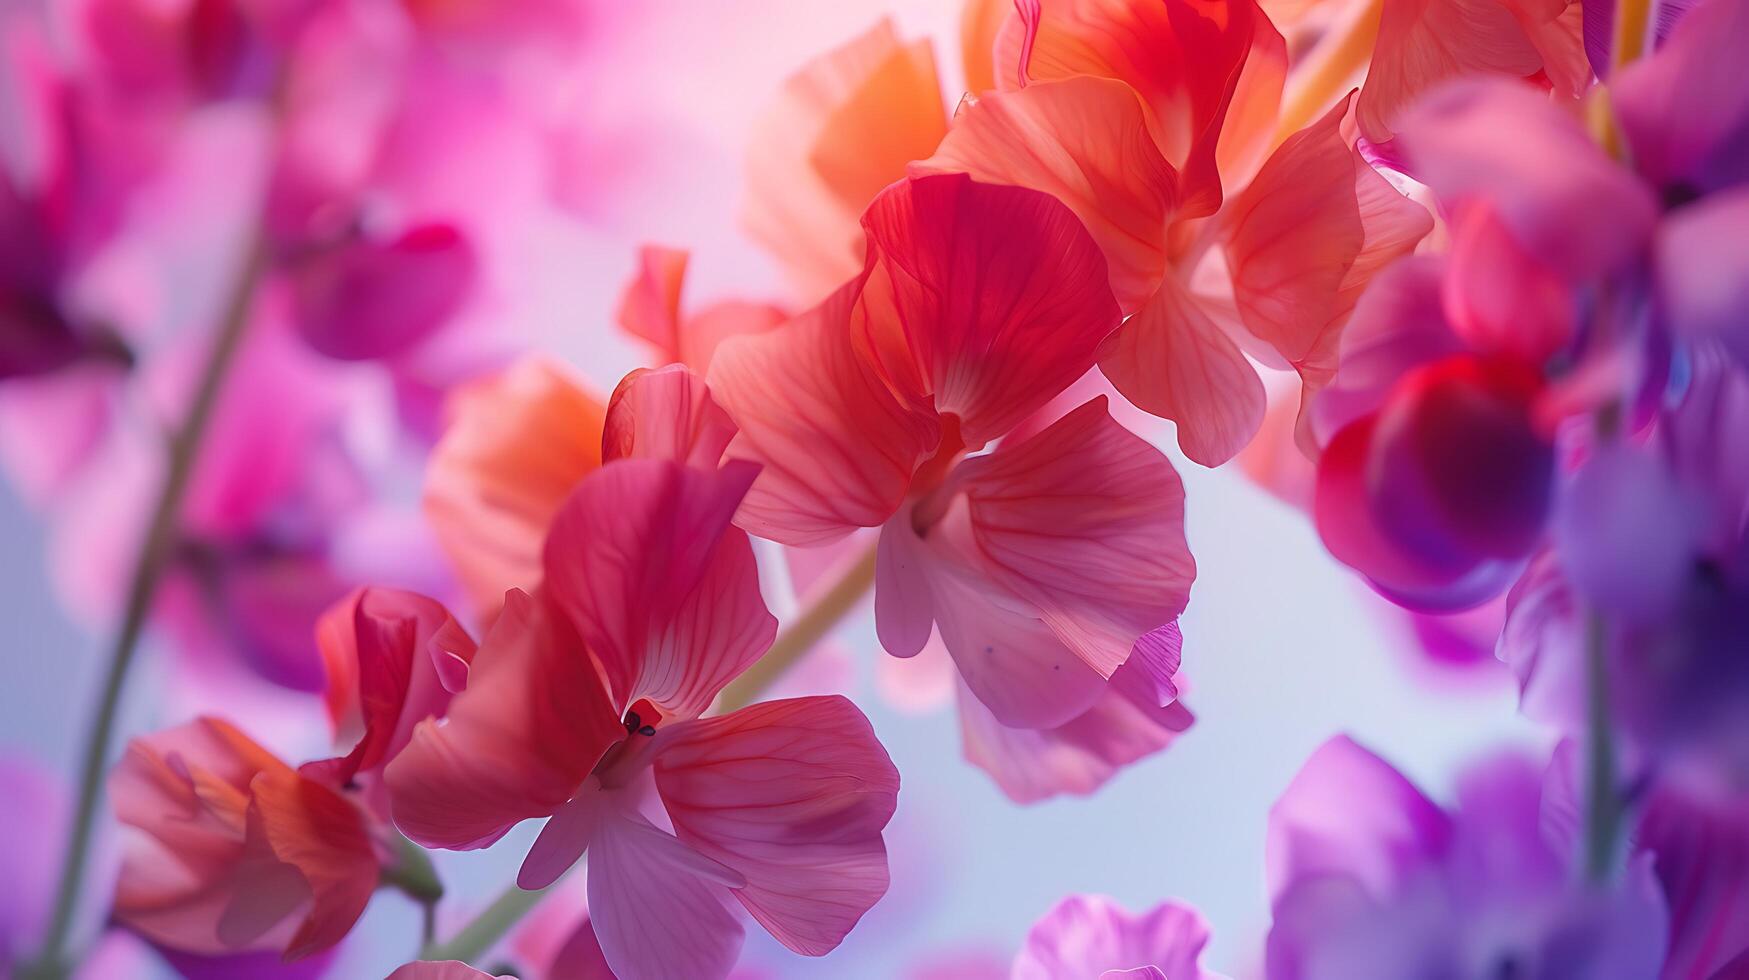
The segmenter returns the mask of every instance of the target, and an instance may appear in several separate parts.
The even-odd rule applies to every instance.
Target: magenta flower
[[[1140,915],[1131,915],[1106,896],[1076,895],[1063,899],[1034,925],[1013,965],[1012,980],[1056,980],[1069,977],[1108,980],[1221,980],[1220,975],[1201,967],[1198,960],[1209,939],[1209,925],[1196,910],[1177,902],[1166,902]]]
[[[1647,855],[1633,860],[1620,882],[1594,887],[1581,884],[1573,866],[1573,834],[1544,821],[1543,775],[1524,760],[1506,756],[1473,769],[1460,780],[1455,809],[1441,809],[1380,758],[1340,736],[1316,751],[1271,810],[1266,857],[1274,922],[1268,938],[1267,973],[1271,980],[1362,980],[1441,975],[1453,969],[1473,976],[1636,978],[1656,976],[1666,948],[1669,914]]]

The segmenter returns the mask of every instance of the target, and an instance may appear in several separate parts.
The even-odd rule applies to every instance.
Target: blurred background
[[[846,683],[903,773],[899,815],[888,835],[894,881],[889,895],[835,953],[816,962],[789,955],[760,930],[750,930],[745,962],[787,977],[894,977],[925,963],[1007,962],[1032,922],[1066,893],[1105,892],[1135,910],[1172,896],[1199,906],[1215,927],[1209,966],[1241,977],[1254,971],[1267,921],[1262,852],[1267,809],[1311,751],[1332,733],[1350,732],[1438,797],[1463,759],[1537,736],[1515,712],[1516,692],[1504,668],[1489,657],[1441,664],[1422,655],[1408,624],[1326,555],[1305,517],[1256,486],[1235,466],[1210,472],[1180,457],[1165,421],[1148,435],[1171,456],[1186,481],[1189,533],[1200,571],[1183,625],[1185,674],[1196,725],[1169,750],[1122,773],[1094,797],[1016,807],[962,757],[950,689],[936,679],[883,669],[867,606],[848,619],[835,645],[801,667],[795,685]],[[754,119],[787,75],[815,55],[892,15],[905,37],[931,36],[946,79],[957,78],[957,3],[761,0],[724,4],[661,0],[599,18],[590,29],[577,99],[589,118],[568,184],[571,205],[518,203],[516,221],[499,233],[492,300],[469,310],[507,347],[544,350],[573,364],[603,393],[648,355],[613,326],[612,313],[641,243],[690,248],[686,302],[782,296],[777,271],[737,228],[742,153]],[[56,574],[63,537],[103,526],[75,510],[56,514],[57,530],[9,483],[0,488],[0,607],[10,634],[4,685],[0,683],[0,750],[60,774],[73,772],[108,637],[99,619],[74,612]],[[158,634],[150,635],[125,707],[124,735],[180,721],[203,709],[238,716],[263,743],[295,760],[326,753],[329,728],[313,696],[247,680],[189,688]],[[415,952],[418,910],[397,895],[384,894],[342,947],[333,976],[380,976]],[[457,917],[512,878],[534,827],[485,852],[436,854]],[[416,560],[427,546],[418,527],[397,526],[392,533],[362,535],[341,547]],[[417,497],[417,465],[405,463],[401,494]],[[177,287],[195,294],[218,287],[197,275]]]

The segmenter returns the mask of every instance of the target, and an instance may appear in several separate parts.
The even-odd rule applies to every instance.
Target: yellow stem
[[[1613,30],[1611,62],[1612,72],[1621,69],[1641,56],[1645,50],[1653,6],[1651,0],[1618,0],[1616,8]]]
[[[1332,26],[1327,35],[1319,41],[1305,61],[1291,74],[1283,99],[1274,140],[1276,146],[1324,114],[1354,82],[1356,76],[1369,64],[1379,31],[1384,0],[1364,0],[1344,21]]]

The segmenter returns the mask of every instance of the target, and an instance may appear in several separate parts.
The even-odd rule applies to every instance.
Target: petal
[[[1717,339],[1743,364],[1749,367],[1749,258],[1749,188],[1714,195],[1671,214],[1658,227],[1655,274],[1660,307],[1671,330],[1694,343]]]
[[[786,946],[803,955],[823,955],[834,948],[888,887],[887,858],[881,834],[896,808],[899,776],[863,714],[841,695],[766,702],[724,716],[683,723],[663,735],[655,765],[657,788],[681,841],[745,876],[746,884],[734,893],[751,914]]]
[[[1511,353],[1532,361],[1541,361],[1564,347],[1573,336],[1576,303],[1572,292],[1547,265],[1523,249],[1489,207],[1472,207],[1461,209],[1453,222],[1453,236],[1442,296],[1445,313],[1456,333],[1479,351]]]
[[[740,429],[727,454],[732,458],[752,460],[764,466],[736,517],[739,524],[756,534],[792,545],[822,544],[860,527],[878,526],[900,506],[916,467],[939,442],[939,427],[932,413],[902,406],[873,369],[852,347],[851,322],[861,283],[848,284],[817,307],[771,333],[731,339],[720,347],[710,374],[710,388]]]
[[[525,890],[540,890],[553,884],[581,858],[596,833],[603,815],[602,792],[592,787],[587,787],[574,798],[557,809],[544,826],[525,858],[518,873],[517,886]]]
[[[460,961],[454,960],[445,961],[418,961],[402,965],[389,974],[386,980],[494,980],[493,975],[484,973]]]
[[[1252,365],[1175,278],[1167,276],[1158,292],[1114,334],[1099,358],[1100,369],[1125,398],[1140,409],[1177,423],[1179,445],[1189,459],[1207,466],[1220,465],[1244,447],[1260,427],[1266,406],[1265,390]]]
[[[1144,107],[1130,86],[1114,80],[1084,76],[1032,85],[1018,91],[994,92],[963,102],[948,133],[933,157],[911,167],[912,174],[966,172],[978,181],[1027,187],[1050,194],[1073,210],[1102,249],[1109,268],[1113,290],[1123,310],[1132,311],[1153,294],[1169,262],[1167,235],[1177,208],[1177,173],[1161,155],[1150,134]]]
[[[1192,713],[1177,700],[1159,707],[1157,690],[1134,661],[1120,667],[1088,710],[1055,728],[1026,729],[1003,726],[983,703],[963,690],[960,699],[960,726],[966,759],[989,774],[1009,799],[1023,805],[1065,794],[1089,797],[1125,767],[1165,749],[1195,721]]]
[[[553,523],[545,553],[548,592],[602,666],[616,704],[623,708],[647,697],[667,716],[694,717],[706,710],[719,691],[770,646],[777,627],[761,596],[754,556],[746,534],[729,523],[758,470],[747,462],[731,463],[720,472],[689,468],[668,460],[623,459],[609,463],[581,483]]]
[[[1513,15],[1512,8],[1496,0],[1388,0],[1384,3],[1371,62],[1356,112],[1361,134],[1373,144],[1391,140],[1406,111],[1425,93],[1449,79],[1486,74],[1527,77],[1542,69],[1542,56]]]
[[[619,980],[704,980],[727,977],[739,953],[744,934],[727,886],[693,872],[680,858],[674,838],[651,827],[633,814],[604,819],[590,848],[587,884],[591,919],[603,956]]]
[[[605,407],[563,367],[543,359],[527,357],[497,376],[464,387],[451,399],[449,427],[432,451],[424,491],[424,510],[477,610],[495,611],[507,588],[532,588],[540,579],[540,551],[549,523],[576,483],[599,466]]]
[[[929,156],[947,128],[932,50],[927,40],[901,43],[890,20],[884,19],[864,34],[814,60],[787,81],[778,99],[754,127],[747,164],[748,185],[742,220],[749,233],[779,259],[809,303],[827,294],[862,269],[864,245],[857,217],[882,188],[903,176],[906,163]]]
[[[1448,816],[1386,762],[1342,735],[1325,742],[1306,762],[1270,810],[1266,854],[1266,866],[1272,903],[1280,902],[1296,882],[1327,875],[1349,878],[1369,891],[1377,901],[1387,901],[1407,877],[1441,859],[1452,832]]]
[[[1224,214],[1228,258],[1238,310],[1247,330],[1270,345],[1311,385],[1320,385],[1335,373],[1340,332],[1374,271],[1410,251],[1433,227],[1427,211],[1395,191],[1358,153],[1340,131],[1350,100],[1344,100],[1317,122],[1286,139]]]
[[[1273,62],[1282,51],[1280,37],[1253,2],[1222,3],[1217,12],[1188,0],[1071,0],[1042,4],[1039,16],[1030,24],[1021,18],[1008,18],[998,36],[996,48],[996,80],[999,87],[1022,87],[1025,80],[1039,82],[1087,74],[1128,82],[1152,112],[1155,138],[1166,158],[1183,174],[1185,218],[1213,214],[1219,207],[1222,193],[1215,159],[1221,131],[1248,58],[1256,46]],[[1245,117],[1252,116],[1252,91],[1268,88],[1254,81],[1248,84]]]
[[[475,655],[467,689],[453,699],[445,720],[420,722],[410,743],[384,771],[395,821],[404,834],[425,846],[467,850],[492,844],[520,820],[549,815],[573,796],[607,749],[626,736],[619,715],[581,642],[565,626],[560,615],[541,601],[514,590],[506,595],[504,608]]]
[[[1178,689],[1174,680],[1181,666],[1183,637],[1178,624],[1174,620],[1138,638],[1130,658],[1124,665],[1139,675],[1136,679],[1141,689],[1148,691],[1152,703],[1163,708],[1178,698]]]
[[[681,290],[688,258],[687,251],[654,245],[643,245],[638,252],[636,273],[621,293],[614,320],[622,329],[656,347],[662,363],[681,362],[680,345],[681,314],[680,305]]]
[[[629,457],[671,460],[708,471],[716,469],[737,428],[727,415],[714,401],[703,379],[682,365],[676,364],[655,370],[637,369],[624,377],[610,399],[603,430],[603,461]]]
[[[1610,86],[1611,103],[1631,146],[1635,168],[1669,190],[1689,194],[1702,193],[1740,184],[1749,179],[1749,84],[1744,84],[1741,61],[1741,40],[1749,30],[1749,5],[1739,0],[1712,0],[1697,4],[1672,28],[1668,40],[1653,54],[1624,68]]]
[[[893,656],[909,658],[921,652],[929,640],[935,619],[935,607],[925,567],[928,558],[920,539],[913,533],[882,534],[877,545],[875,604],[877,634],[883,648]]]
[[[440,674],[459,662],[463,678],[476,646],[440,602],[415,593],[378,587],[359,589],[328,610],[317,623],[317,639],[328,681],[324,692],[331,719],[342,737],[357,737],[355,746],[332,776],[337,783],[346,784],[360,771],[380,768],[406,745],[417,722],[444,714],[451,696]]]
[[[1636,845],[1655,855],[1655,870],[1671,912],[1671,939],[1661,975],[1672,980],[1734,977],[1749,946],[1749,893],[1742,887],[1749,870],[1749,842],[1742,803],[1710,804],[1689,800],[1665,788],[1654,796],[1635,830]]]
[[[961,62],[968,93],[977,94],[996,88],[994,73],[994,47],[998,32],[1014,8],[1013,0],[968,0],[962,7],[960,22]]]
[[[313,902],[303,922],[284,951],[287,959],[299,958],[339,943],[362,914],[379,882],[379,866],[362,812],[355,805],[329,788],[290,772],[263,771],[251,783],[253,797],[248,814],[248,838],[262,837],[280,862],[295,869],[308,886]],[[252,881],[243,891],[244,895],[254,890]]]
[[[1057,978],[1109,976],[1148,978],[1157,974],[1179,980],[1215,980],[1214,973],[1201,969],[1199,959],[1210,938],[1209,924],[1193,907],[1167,901],[1140,915],[1131,914],[1108,897],[1097,895],[1072,895],[1057,904],[1031,928],[1014,965],[1013,980],[1053,980]]]
[[[1404,120],[1399,130],[1411,171],[1451,205],[1478,199],[1495,207],[1504,226],[1529,253],[1574,283],[1609,271],[1638,254],[1653,226],[1657,209],[1647,189],[1634,176],[1607,158],[1572,115],[1563,112],[1526,85],[1497,79],[1474,79],[1445,86],[1425,98]]]
[[[878,269],[865,288],[866,338],[886,378],[902,393],[932,400],[935,412],[957,416],[965,444],[975,449],[996,438],[1082,375],[1092,365],[1097,344],[1117,326],[1120,317],[1100,250],[1072,212],[1051,196],[1030,189],[977,183],[961,173],[908,178],[879,194],[862,219]]]
[[[339,246],[293,266],[295,311],[302,336],[321,353],[347,361],[389,357],[406,352],[444,326],[466,300],[477,271],[478,259],[472,246],[456,227],[444,223],[416,226],[389,242],[360,241]]]

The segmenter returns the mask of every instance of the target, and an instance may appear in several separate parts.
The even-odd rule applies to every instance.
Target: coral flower
[[[380,880],[382,848],[373,840],[372,822],[360,808],[323,782],[300,774],[222,720],[205,718],[133,741],[110,777],[109,790],[119,819],[129,829],[113,914],[123,925],[168,948],[203,955],[272,949],[293,960],[337,944],[359,918]]]
[[[554,881],[587,851],[591,923],[607,963],[619,977],[724,977],[734,964],[742,934],[736,902],[797,953],[820,955],[832,949],[884,891],[888,877],[881,832],[896,806],[897,775],[861,713],[840,696],[768,702],[716,717],[701,718],[723,687],[768,648],[776,627],[761,598],[747,535],[729,523],[758,469],[744,462],[708,470],[676,462],[728,439],[721,431],[682,424],[695,416],[684,398],[645,401],[619,400],[635,416],[608,428],[633,434],[619,446],[666,447],[658,458],[615,458],[582,481],[555,520],[544,549],[545,584],[535,598],[513,591],[473,660],[467,689],[455,698],[443,723],[425,722],[387,772],[395,820],[410,837],[432,847],[467,848],[489,845],[522,819],[551,817],[523,863],[519,883],[533,889]],[[654,384],[685,382],[688,374],[654,372]]]

